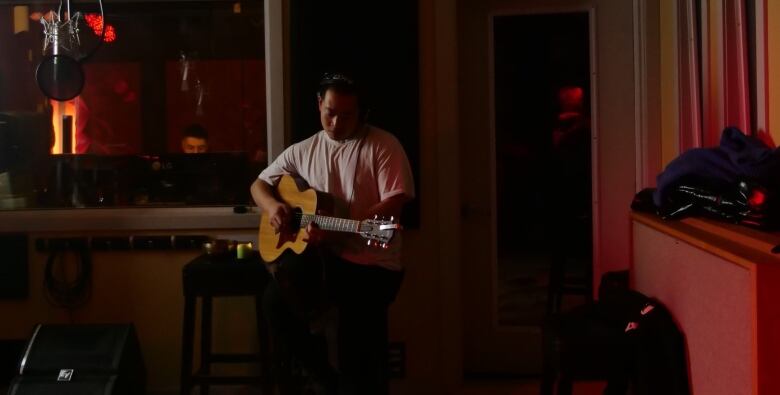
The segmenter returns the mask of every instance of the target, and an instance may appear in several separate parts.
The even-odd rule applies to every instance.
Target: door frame
[[[601,251],[599,250],[600,228],[598,187],[599,183],[598,119],[597,52],[598,54],[596,10],[592,4],[549,7],[539,4],[525,6],[516,6],[505,8],[498,6],[487,6],[487,32],[488,68],[486,77],[488,101],[485,115],[489,124],[488,135],[485,143],[490,146],[484,151],[490,163],[482,167],[489,172],[485,185],[487,198],[474,201],[462,193],[464,213],[473,214],[475,219],[464,218],[464,226],[489,226],[489,239],[468,246],[468,232],[462,239],[461,250],[478,245],[490,248],[481,260],[489,265],[484,276],[491,276],[486,280],[481,274],[475,282],[479,285],[465,286],[465,281],[473,280],[464,278],[464,290],[476,294],[470,295],[473,300],[463,304],[463,365],[464,373],[512,375],[533,375],[541,372],[542,347],[541,342],[541,326],[499,326],[498,311],[497,212],[495,102],[495,73],[494,22],[496,17],[569,13],[588,13],[589,45],[591,133],[592,209],[593,248],[592,257],[594,264]],[[475,253],[462,250],[461,255],[465,257],[464,264]],[[467,134],[461,136],[461,144],[469,145],[469,138]],[[522,354],[507,352],[508,347],[514,350],[523,350]],[[465,178],[461,178],[461,184],[468,185]],[[480,174],[478,170],[470,175],[475,176]],[[489,296],[484,293],[489,285]],[[471,203],[477,208],[469,208]]]
[[[495,79],[494,21],[496,17],[507,16],[517,16],[571,13],[588,13],[589,45],[590,88],[591,157],[592,197],[591,205],[592,219],[592,263],[595,267],[596,258],[600,256],[599,242],[600,219],[598,215],[599,191],[598,153],[597,86],[597,67],[596,56],[597,52],[596,31],[596,13],[595,6],[590,6],[530,7],[492,11],[488,13],[489,83],[489,112],[490,134],[489,138],[490,148],[491,205],[490,209],[492,214],[491,235],[491,256],[490,261],[492,298],[491,311],[491,322],[493,330],[498,332],[521,333],[527,333],[530,327],[514,326],[502,326],[498,324],[497,255],[497,226],[496,215],[497,211],[496,154],[495,144],[496,140]]]

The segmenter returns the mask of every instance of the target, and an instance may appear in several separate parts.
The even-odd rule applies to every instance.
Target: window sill
[[[41,210],[0,211],[0,232],[35,232],[133,230],[183,230],[206,229],[257,229],[259,225],[259,215],[256,208],[246,214],[235,214],[232,207],[179,207],[177,208],[96,208]]]

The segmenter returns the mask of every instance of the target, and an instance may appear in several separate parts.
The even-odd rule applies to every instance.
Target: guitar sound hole
[[[290,221],[288,224],[288,228],[291,232],[296,233],[300,228],[304,227],[301,223],[302,216],[303,214],[301,208],[295,207],[293,211],[293,215],[290,216]]]

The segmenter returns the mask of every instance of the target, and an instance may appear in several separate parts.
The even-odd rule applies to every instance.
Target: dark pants
[[[277,263],[276,281],[269,283],[264,296],[264,311],[273,339],[278,381],[283,394],[293,386],[289,363],[294,360],[300,363],[307,373],[331,394],[387,394],[388,369],[387,362],[387,308],[394,298],[403,276],[403,272],[396,272],[378,267],[354,264],[327,253],[311,248],[301,255],[289,253],[282,256]],[[327,344],[324,334],[319,330],[327,316],[336,317],[338,369],[329,363]]]

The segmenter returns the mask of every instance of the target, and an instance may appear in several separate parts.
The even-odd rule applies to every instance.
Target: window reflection
[[[43,57],[44,32],[40,22],[54,6],[33,2],[0,6],[0,158],[0,209],[71,207],[160,205],[226,205],[250,203],[247,185],[267,161],[266,137],[265,76],[262,1],[171,1],[109,2],[105,4],[105,25],[111,27],[111,40],[104,40],[93,57],[81,63],[86,81],[80,95],[63,103],[46,98],[35,83],[35,69]],[[92,22],[80,26],[82,54],[101,40],[94,15],[98,14],[97,2],[72,4]],[[185,132],[195,124],[206,132],[206,146],[194,149],[202,155],[189,155],[184,148]]]
[[[141,65],[137,62],[105,62],[103,63],[86,63],[84,66],[86,82],[82,94],[67,105],[75,109],[75,153],[82,154],[115,155],[130,154],[139,154],[143,152],[143,144],[141,131]],[[51,100],[52,107],[56,109],[59,104]],[[58,119],[55,113],[54,120]],[[55,127],[60,125],[54,123]]]

